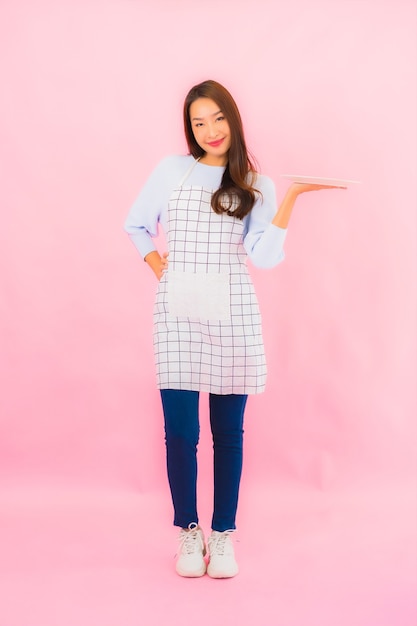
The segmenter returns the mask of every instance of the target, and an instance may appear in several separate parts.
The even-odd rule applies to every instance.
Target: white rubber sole
[[[214,567],[210,567],[210,563],[209,562],[207,569],[207,574],[212,578],[218,579],[225,578],[230,578],[234,577],[239,573],[239,569],[237,565],[233,568],[227,571],[219,569],[216,570]]]

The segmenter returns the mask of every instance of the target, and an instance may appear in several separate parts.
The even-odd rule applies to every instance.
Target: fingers
[[[345,186],[327,185],[317,185],[319,186],[315,186],[319,189],[347,189],[347,187]]]
[[[161,272],[164,273],[168,268],[168,257],[169,253],[168,252],[164,252],[161,258]]]
[[[342,189],[346,190],[347,188],[346,186],[326,185],[322,184],[306,183],[296,183],[298,191],[302,193],[306,192],[323,190],[332,189]]]

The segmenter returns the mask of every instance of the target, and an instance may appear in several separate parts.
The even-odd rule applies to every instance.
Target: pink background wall
[[[388,488],[415,483],[416,405],[416,6],[413,0],[268,0],[246,1],[146,0],[20,1],[0,3],[0,131],[1,227],[0,233],[1,417],[0,461],[2,486],[74,484],[164,493],[167,498],[159,395],[155,390],[151,330],[155,281],[121,229],[128,210],[150,170],[165,154],[185,152],[181,123],[182,100],[190,85],[210,77],[224,83],[235,96],[243,116],[248,142],[264,172],[274,178],[280,198],[289,184],[279,178],[282,173],[347,177],[363,181],[349,190],[310,194],[299,199],[287,238],[285,264],[269,271],[252,270],[264,318],[269,374],[268,392],[250,400],[247,413],[245,485],[256,489],[260,485],[299,486],[333,492],[347,488]],[[201,482],[210,485],[210,446],[204,418],[201,451]]]
[[[264,317],[269,366],[268,393],[250,401],[247,420],[250,475],[337,482],[384,474],[394,479],[407,476],[413,466],[415,410],[415,235],[416,193],[415,178],[415,2],[325,2],[229,2],[219,3],[159,2],[8,2],[1,4],[2,96],[0,101],[2,196],[1,250],[2,408],[1,458],[5,479],[20,473],[38,477],[64,476],[72,480],[150,484],[165,480],[158,455],[160,431],[159,399],[155,389],[150,329],[155,283],[121,229],[127,210],[150,171],[165,154],[185,151],[181,122],[181,102],[191,84],[211,76],[229,86],[242,110],[248,141],[264,172],[275,179],[279,197],[288,185],[279,177],[282,172],[357,178],[364,183],[346,192],[331,192],[301,197],[289,230],[286,263],[271,271],[253,271]]]

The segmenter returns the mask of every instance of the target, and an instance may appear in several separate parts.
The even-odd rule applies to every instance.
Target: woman
[[[180,548],[175,569],[180,576],[197,577],[207,572],[213,578],[229,578],[238,573],[231,536],[234,531],[242,464],[243,421],[247,395],[264,391],[266,370],[260,317],[256,297],[246,265],[247,256],[258,267],[273,267],[284,258],[283,248],[288,222],[296,199],[300,193],[325,188],[319,185],[291,184],[277,211],[273,181],[257,173],[247,151],[240,114],[230,93],[220,83],[210,80],[197,85],[190,90],[184,102],[184,127],[190,155],[168,157],[159,164],[149,178],[129,213],[125,227],[133,242],[159,281],[154,312],[154,343],[158,386],[161,394],[165,425],[168,476],[174,508],[174,524],[180,527]],[[197,461],[196,454],[199,435],[198,403],[200,390],[209,393],[210,421],[214,445],[214,509],[208,546],[209,556],[208,567],[204,558],[206,551],[204,535],[199,525],[196,500]],[[167,235],[168,251],[160,256],[151,238],[157,235],[159,222]]]

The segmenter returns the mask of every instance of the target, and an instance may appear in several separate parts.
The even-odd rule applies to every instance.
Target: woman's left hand
[[[347,187],[333,185],[329,185],[309,183],[303,183],[296,182],[292,183],[291,188],[298,194],[312,191],[316,191],[326,189],[347,189]]]
[[[346,189],[346,187],[341,187],[329,185],[306,183],[293,182],[288,189],[284,198],[277,212],[272,221],[273,225],[283,228],[287,228],[290,217],[295,203],[298,196],[303,193],[328,189]]]

